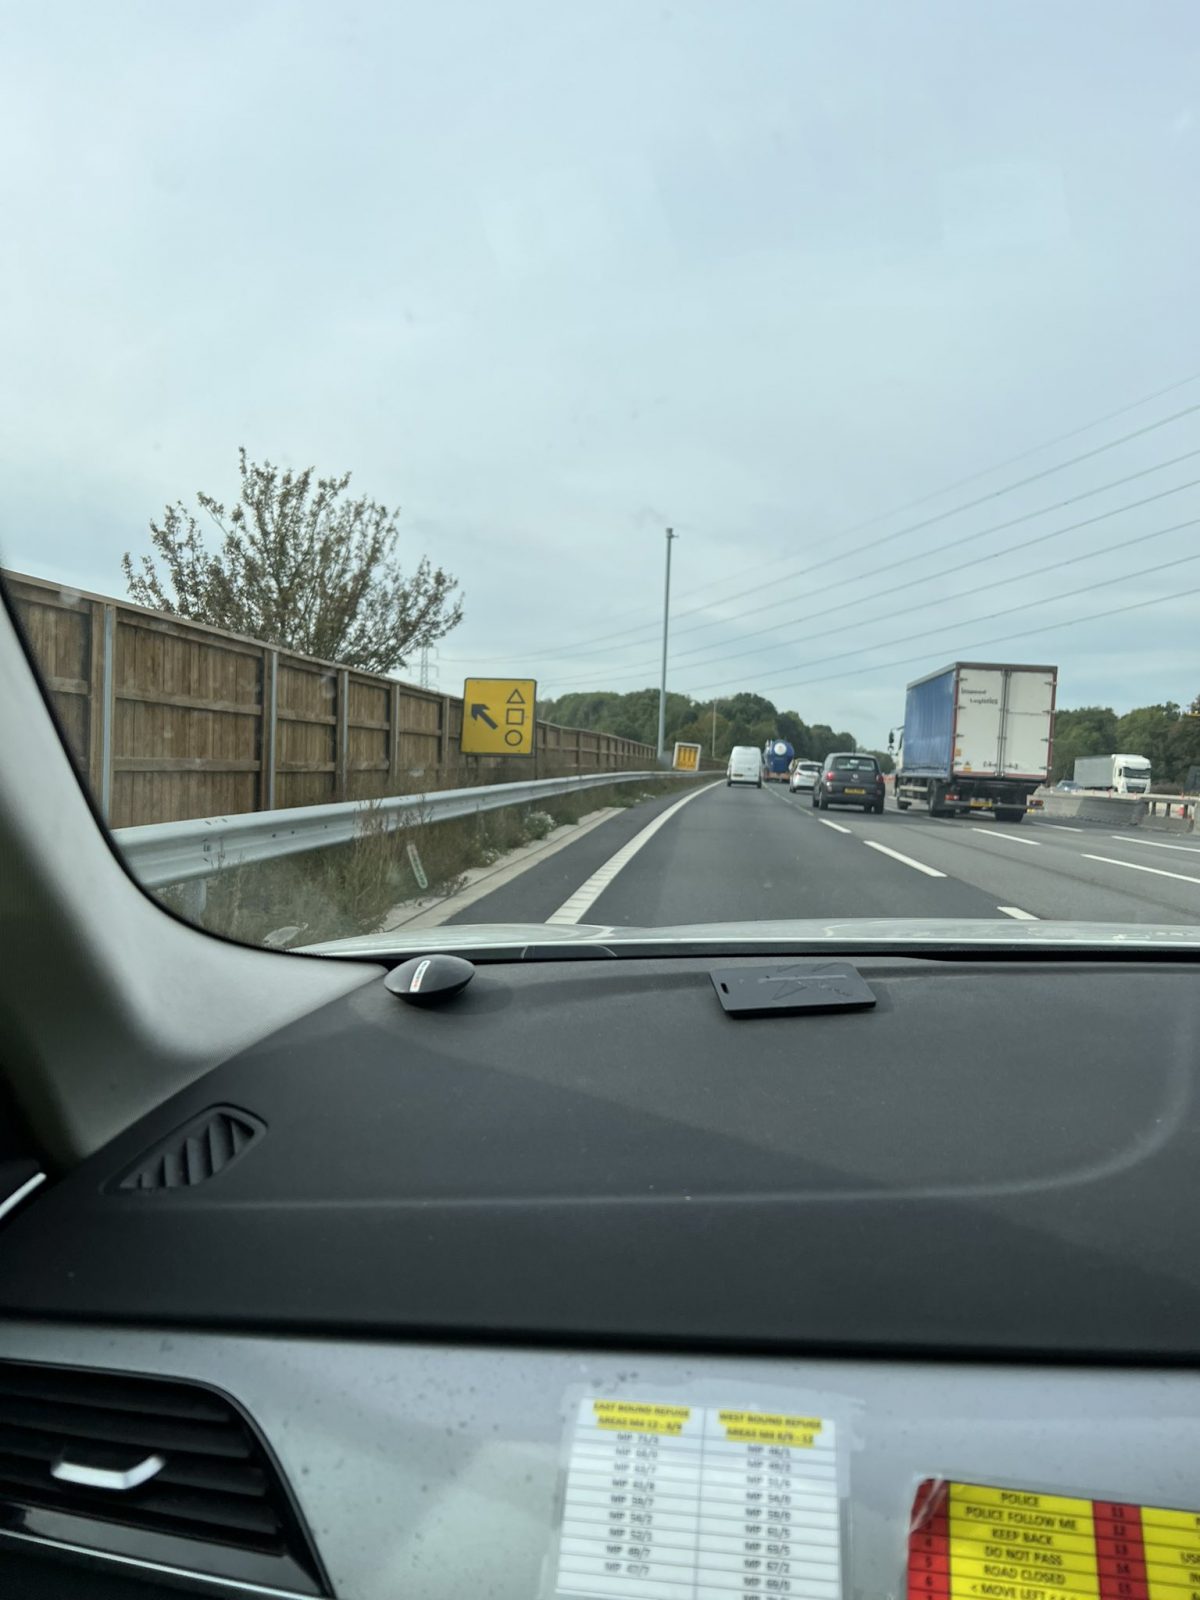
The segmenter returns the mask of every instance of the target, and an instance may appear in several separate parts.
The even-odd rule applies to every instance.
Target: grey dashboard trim
[[[312,1600],[312,1596],[288,1590],[254,1584],[208,1574],[190,1569],[176,1567],[12,1530],[0,1530],[0,1549],[9,1544],[30,1549],[40,1548],[61,1555],[82,1557],[89,1561],[101,1561],[114,1567],[131,1569],[144,1575],[152,1574],[173,1580],[182,1580],[190,1586],[202,1586],[205,1593],[239,1596],[263,1596],[273,1600]]]
[[[0,1350],[4,1355],[177,1377],[217,1384],[247,1409],[287,1476],[339,1600],[453,1600],[486,1593],[493,1600],[526,1600],[549,1593],[547,1574],[560,1513],[565,1430],[581,1384],[600,1394],[686,1396],[702,1386],[734,1397],[762,1394],[764,1387],[838,1394],[853,1401],[843,1593],[864,1599],[902,1592],[904,1534],[915,1483],[930,1474],[1178,1507],[1200,1507],[1200,1372],[1141,1368],[793,1359],[296,1337],[280,1338],[0,1319]]]

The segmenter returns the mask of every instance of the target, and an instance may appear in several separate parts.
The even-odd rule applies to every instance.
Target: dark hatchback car
[[[833,753],[826,757],[813,792],[812,803],[815,808],[826,809],[831,805],[847,805],[860,806],[867,811],[883,812],[885,800],[884,778],[875,757],[853,753]]]

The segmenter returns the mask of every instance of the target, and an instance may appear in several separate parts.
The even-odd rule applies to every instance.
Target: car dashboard
[[[445,1007],[417,1010],[374,980],[230,1058],[0,1220],[0,1593],[9,1594],[328,1594],[349,1600],[470,1595],[696,1600],[740,1595],[843,1596],[1167,1596],[1200,1588],[1200,1295],[1195,1214],[1200,1007],[1194,959],[978,959],[856,958],[872,1010],[730,1018],[716,1001],[709,958],[492,961]],[[721,957],[721,969],[762,966],[761,957]]]

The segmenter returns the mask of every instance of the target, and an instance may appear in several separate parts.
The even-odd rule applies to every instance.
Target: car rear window
[[[877,770],[877,762],[871,757],[839,756],[834,758],[832,765],[833,770],[842,771],[868,772],[873,773]]]

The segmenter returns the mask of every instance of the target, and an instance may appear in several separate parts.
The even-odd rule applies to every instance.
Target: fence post
[[[393,681],[390,692],[390,703],[388,745],[388,793],[393,794],[400,793],[399,776],[399,757],[400,685],[398,681]]]
[[[274,648],[268,648],[263,651],[262,674],[262,711],[261,715],[259,809],[275,810],[277,750],[277,709],[278,651]]]
[[[440,774],[444,774],[449,764],[450,750],[450,697],[443,695],[441,699],[439,712],[438,747],[438,766]]]
[[[115,605],[97,602],[92,609],[91,691],[92,695],[91,737],[89,751],[89,774],[94,798],[105,821],[111,821],[113,765],[113,726],[115,706],[115,646],[116,616]]]
[[[348,669],[337,669],[336,678],[335,772],[335,801],[345,801],[348,797],[348,688],[349,674]]]

